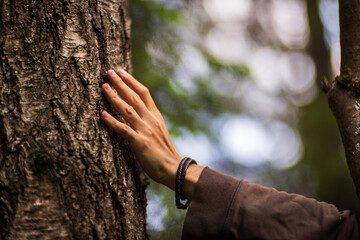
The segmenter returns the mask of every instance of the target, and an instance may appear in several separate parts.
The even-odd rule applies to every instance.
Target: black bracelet
[[[196,165],[196,161],[190,158],[186,157],[182,159],[179,165],[176,176],[175,189],[175,197],[176,207],[179,209],[186,209],[189,205],[190,201],[187,201],[185,204],[181,203],[181,200],[187,200],[185,199],[184,190],[184,185],[186,172],[190,164],[195,163]]]
[[[186,200],[184,192],[184,185],[186,172],[190,164],[195,163],[196,163],[194,159],[188,158],[185,162],[183,166],[183,171],[181,171],[181,175],[180,188],[180,200]]]
[[[181,172],[183,168],[183,166],[185,162],[188,158],[186,157],[182,159],[178,167],[176,175],[175,190],[175,200],[177,208],[181,208],[180,194],[180,186],[181,176]]]

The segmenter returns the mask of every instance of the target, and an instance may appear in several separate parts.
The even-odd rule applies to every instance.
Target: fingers
[[[104,110],[101,114],[101,116],[104,121],[108,126],[130,142],[131,142],[138,137],[138,134],[130,127],[125,124],[120,122],[108,113],[105,111]]]
[[[139,115],[140,117],[144,117],[148,114],[148,110],[146,106],[142,100],[136,92],[135,92],[126,84],[124,82],[113,70],[109,70],[107,73],[108,78],[112,85],[119,94],[126,102],[134,108]]]
[[[152,112],[157,111],[157,108],[153,100],[147,87],[146,87],[139,82],[131,75],[124,70],[120,68],[116,71],[116,72],[133,91],[140,96],[140,97],[148,109]]]
[[[128,104],[117,95],[114,90],[113,91],[109,85],[110,84],[105,83],[102,87],[103,93],[104,91],[105,96],[112,106],[123,116],[125,120],[131,124],[135,131],[141,128],[142,124],[142,120],[138,114],[134,109],[133,107]]]

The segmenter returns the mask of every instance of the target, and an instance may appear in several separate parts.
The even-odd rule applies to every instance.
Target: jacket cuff
[[[229,209],[240,185],[240,181],[234,178],[208,168],[205,168],[202,172],[196,186],[185,220],[182,235],[182,239],[190,240],[191,239],[227,239],[224,232],[222,231],[226,220],[229,213]]]

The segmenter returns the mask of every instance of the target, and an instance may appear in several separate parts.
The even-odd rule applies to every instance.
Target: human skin
[[[122,123],[105,111],[101,112],[101,117],[108,126],[129,142],[134,153],[141,166],[148,176],[158,183],[163,184],[174,191],[177,168],[182,158],[176,151],[166,127],[165,122],[160,112],[157,108],[150,94],[149,90],[123,69],[115,71],[110,69],[107,73],[107,77],[115,92],[108,83],[102,84],[102,91],[109,102],[123,117],[129,125]],[[188,169],[185,178],[184,189],[185,197],[190,200],[192,197],[196,184],[203,169],[200,165],[191,164]]]

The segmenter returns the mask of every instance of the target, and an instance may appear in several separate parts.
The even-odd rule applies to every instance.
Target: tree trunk
[[[125,0],[0,0],[0,163],[0,239],[147,239],[145,217],[145,187],[141,172],[126,142],[110,131],[100,119],[100,111],[106,108],[111,111],[101,95],[100,85],[106,81],[105,72],[111,67],[120,66],[130,69],[129,26]]]
[[[347,161],[353,180],[355,184],[358,197],[360,197],[360,48],[359,44],[360,40],[360,3],[356,0],[339,0],[340,20],[340,33],[341,55],[341,73],[331,84],[324,82],[324,90],[328,93],[329,104],[337,121],[345,150]]]

